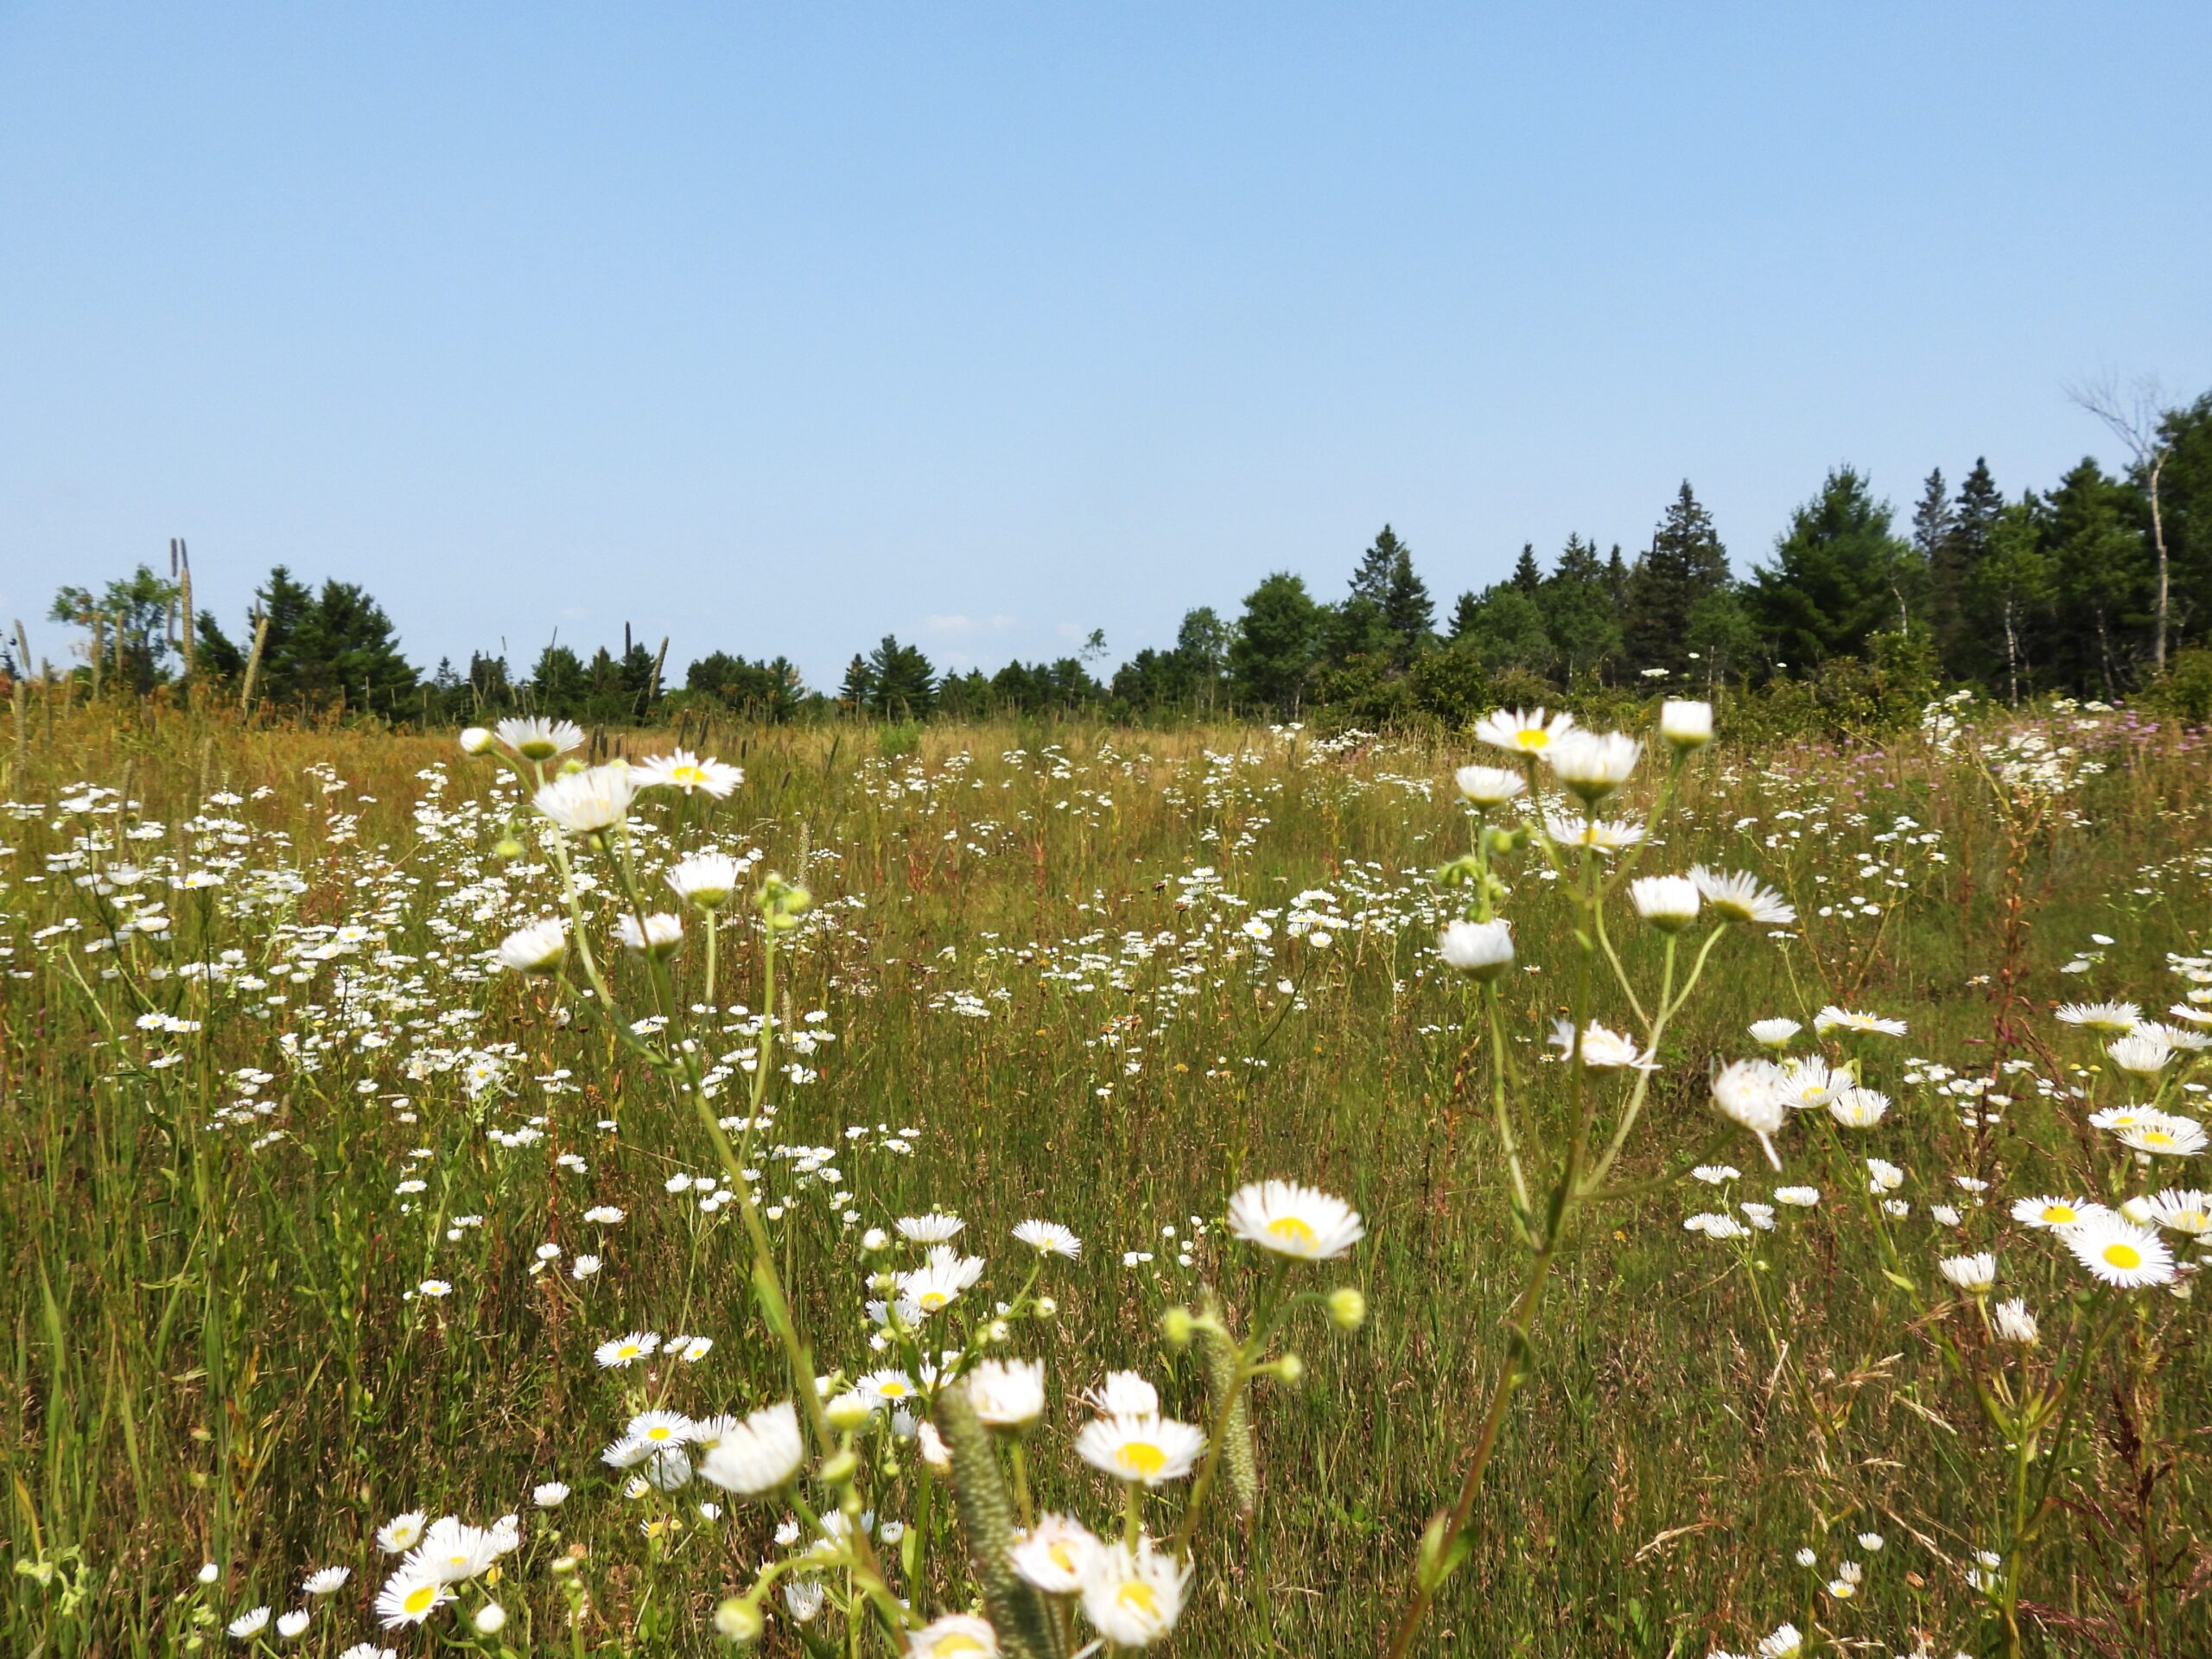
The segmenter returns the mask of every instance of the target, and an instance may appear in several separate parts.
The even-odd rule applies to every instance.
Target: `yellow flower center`
[[[680,766],[672,769],[671,776],[673,781],[683,787],[702,784],[707,781],[707,775],[702,767],[696,766]]]
[[[1077,1569],[1072,1553],[1065,1543],[1057,1542],[1047,1545],[1046,1554],[1053,1565],[1064,1572],[1071,1573]]]
[[[950,1298],[943,1292],[931,1291],[919,1297],[918,1305],[925,1312],[938,1311],[947,1305]]]
[[[1148,1478],[1156,1475],[1166,1466],[1166,1456],[1160,1447],[1147,1442],[1133,1441],[1122,1445],[1116,1452],[1116,1460],[1123,1469],[1141,1478]]]
[[[2142,1266],[2142,1255],[2134,1246],[2123,1243],[2115,1242],[2106,1246],[2102,1253],[2107,1262],[2118,1269],[2133,1270]]]
[[[1266,1230],[1270,1236],[1281,1243],[1308,1252],[1316,1247],[1318,1239],[1313,1228],[1300,1217],[1284,1215],[1268,1223]]]
[[[2045,1206],[2042,1213],[2042,1217],[2045,1222],[2054,1224],[2070,1224],[2077,1218],[2077,1212],[2072,1205],[2056,1204]]]
[[[626,1343],[620,1345],[618,1351],[618,1357],[626,1359],[632,1359],[639,1357],[643,1351],[639,1344]]]
[[[403,1603],[404,1611],[410,1614],[417,1614],[426,1611],[435,1604],[438,1592],[435,1584],[424,1584],[415,1586],[409,1591]]]
[[[1551,735],[1547,728],[1522,728],[1515,734],[1516,745],[1523,752],[1538,752],[1547,747]]]
[[[1134,1608],[1148,1616],[1157,1617],[1160,1611],[1156,1592],[1150,1584],[1141,1580],[1132,1580],[1121,1586],[1116,1596],[1117,1604],[1125,1608]]]
[[[988,1651],[979,1640],[962,1632],[956,1632],[935,1641],[931,1654],[940,1659],[942,1656],[965,1654],[983,1654]]]
[[[2141,1138],[2146,1145],[2159,1146],[2171,1144],[2173,1137],[2162,1129],[2149,1128],[2143,1131]]]
[[[907,1392],[906,1385],[902,1382],[893,1381],[883,1383],[880,1387],[879,1391],[884,1397],[895,1399],[904,1397]]]
[[[671,1437],[671,1430],[664,1426],[656,1426],[647,1431],[647,1439],[658,1441],[665,1440]]]

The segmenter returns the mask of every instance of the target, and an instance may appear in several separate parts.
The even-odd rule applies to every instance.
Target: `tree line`
[[[553,640],[519,673],[500,650],[422,672],[406,659],[387,613],[359,585],[331,580],[313,589],[277,566],[233,632],[192,605],[188,560],[175,543],[167,578],[146,565],[100,590],[62,588],[49,614],[85,631],[83,678],[142,693],[188,677],[277,708],[452,725],[524,711],[607,724],[645,722],[701,708],[771,721],[849,715],[900,720],[1084,711],[1125,718],[1296,715],[1326,709],[1365,724],[1418,714],[1454,718],[1497,702],[1599,687],[1811,687],[1904,702],[1953,685],[2014,702],[2044,692],[2112,697],[2187,680],[2212,702],[2212,393],[2171,408],[2097,392],[2081,399],[2126,442],[2130,462],[2116,474],[2086,457],[2049,487],[2008,493],[1981,460],[1956,483],[1933,470],[1904,515],[1855,467],[1839,466],[1792,515],[1768,552],[1738,576],[1711,516],[1686,480],[1633,556],[1574,534],[1547,561],[1528,544],[1503,580],[1461,593],[1442,615],[1406,541],[1387,523],[1355,562],[1341,594],[1318,594],[1287,570],[1260,579],[1232,618],[1202,605],[1184,613],[1171,645],[1142,649],[1102,679],[1103,637],[1059,659],[942,674],[918,646],[890,636],[854,656],[835,690],[809,689],[790,659],[710,652],[675,676],[659,647],[632,637],[586,653]]]

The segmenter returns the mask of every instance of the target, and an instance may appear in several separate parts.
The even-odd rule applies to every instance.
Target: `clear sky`
[[[1288,567],[1332,598],[1386,518],[1408,539],[1439,603],[1502,575],[1525,539],[1548,558],[1571,530],[1635,550],[1687,475],[1745,569],[1831,465],[1855,462],[1904,509],[1934,464],[1955,480],[1982,453],[2012,491],[2113,446],[2063,394],[2084,376],[2156,372],[2177,395],[2212,388],[2212,146],[2203,125],[2212,6],[2130,4],[894,4],[89,3],[0,3],[0,608],[58,657],[53,588],[103,580],[188,537],[203,599],[232,621],[271,563],[367,583],[421,662],[503,641],[521,668],[552,633],[587,648],[634,626],[680,666],[709,649],[792,655],[817,685],[888,630],[949,666],[1064,653],[1096,626],[1119,658]]]

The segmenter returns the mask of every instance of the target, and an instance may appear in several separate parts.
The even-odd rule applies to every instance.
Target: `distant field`
[[[679,855],[719,849],[744,868],[709,955],[694,914],[660,1008],[643,958],[615,941],[620,862],[538,816],[507,769],[442,738],[238,728],[118,707],[6,732],[0,818],[0,1265],[7,1273],[7,1653],[376,1652],[713,1653],[716,1604],[747,1588],[795,1507],[601,1458],[641,1409],[740,1416],[793,1394],[784,1349],[761,1313],[728,1166],[685,1096],[679,1039],[759,1181],[764,1230],[817,1370],[850,1382],[964,1344],[1045,1362],[1048,1405],[1021,1463],[1035,1503],[1118,1536],[1123,1499],[1072,1447],[1109,1367],[1143,1372],[1171,1418],[1211,1423],[1205,1347],[1166,1344],[1161,1317],[1216,1288],[1238,1330],[1279,1279],[1223,1222],[1240,1184],[1277,1176],[1338,1193],[1364,1216],[1365,1240],[1284,1285],[1366,1293],[1357,1330],[1300,1306],[1283,1326],[1304,1374],[1254,1384],[1257,1508],[1240,1515],[1224,1471],[1171,1652],[1339,1656],[1377,1652],[1404,1598],[1423,1524],[1453,1498],[1530,1257],[1512,1222],[1478,994],[1435,948],[1465,895],[1433,880],[1471,841],[1452,772],[1478,751],[1237,727],[1155,734],[1079,725],[768,729],[715,739],[744,779],[726,799],[649,789],[628,816],[628,859],[653,908],[677,908],[659,873]],[[1493,1655],[1745,1653],[1788,1620],[1812,1650],[1898,1654],[2019,1652],[2212,1653],[2212,1385],[2185,1227],[2161,1227],[2179,1276],[2136,1292],[2095,1287],[2061,1236],[2012,1219],[2024,1194],[2107,1198],[2209,1185],[2195,1156],[2137,1157],[2088,1113],[2130,1101],[2198,1118],[2206,1070],[2170,1007],[2212,985],[2212,781],[2197,738],[2111,713],[2066,709],[1847,750],[1719,744],[1695,755],[1638,873],[1749,870],[1795,907],[1796,926],[1730,928],[1657,1055],[1641,1122],[1550,1272],[1522,1386],[1417,1652]],[[1566,1149],[1570,1070],[1547,1045],[1578,957],[1564,886],[1531,848],[1500,864],[1517,954],[1497,999],[1531,1167]],[[923,1618],[971,1602],[956,1507],[887,1402],[855,1444],[881,1572]],[[1777,1137],[1783,1173],[1713,1109],[1709,1077],[1771,1015],[1803,1023],[1788,1053],[1852,1060],[1891,1104],[1871,1128],[1796,1110]],[[517,1527],[429,1624],[381,1631],[372,1604],[400,1562],[377,1532],[404,1510]],[[863,1236],[941,1210],[965,1219],[952,1244],[989,1262],[908,1349],[872,1337],[870,1274],[918,1267],[926,1240],[869,1254]],[[525,923],[567,914],[554,847],[583,874],[582,929],[639,1042],[678,1058],[659,1071],[598,1016],[574,948],[563,980],[503,970],[492,954]],[[778,1580],[764,1650],[886,1653],[843,1566]],[[2177,1028],[2161,1067],[2132,1077],[2056,1005],[2113,997]],[[766,1125],[746,1130],[763,1034],[760,884],[773,871],[811,894],[779,939]],[[2096,1355],[2025,1465],[1987,1417],[2066,1379],[2093,1330]],[[1607,937],[1648,1000],[1664,944],[1616,893]],[[712,1338],[705,1356],[604,1365],[595,1351],[632,1332]],[[1937,1259],[1990,1249],[1999,1278],[1981,1302],[1937,1274]],[[1813,1033],[1828,1003],[1904,1021],[1903,1037]],[[1008,1231],[1030,1217],[1071,1229],[1081,1259],[1037,1258]],[[1860,1205],[1866,1157],[1897,1166],[1897,1217]],[[2004,1340],[1993,1303],[2020,1296],[2041,1322],[2035,1348]],[[1633,1031],[1632,1010],[1601,963],[1590,1016]],[[1590,1071],[1601,1143],[1631,1074]],[[1147,1497],[1143,1522],[1166,1541],[1189,1483]],[[1625,792],[1639,818],[1666,764],[1654,747]],[[781,1586],[812,1577],[829,1605],[802,1623]],[[1795,1184],[1820,1188],[1818,1205],[1744,1212]],[[1039,1320],[1019,1294],[1033,1267],[1058,1313]],[[1741,1176],[1658,1183],[1700,1156]],[[351,1569],[328,1597],[302,1595],[307,1573]],[[234,1638],[223,1627],[266,1605],[270,1628]]]

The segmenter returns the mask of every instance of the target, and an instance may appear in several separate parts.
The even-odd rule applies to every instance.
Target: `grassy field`
[[[1529,1271],[1491,1098],[1501,1054],[1531,1166],[1565,1154],[1574,1077],[1545,1040],[1574,995],[1573,884],[1523,849],[1503,869],[1517,949],[1491,1037],[1478,991],[1438,960],[1437,931],[1465,902],[1433,879],[1471,839],[1452,772],[1476,750],[1241,728],[1157,734],[1069,726],[743,731],[715,741],[745,779],[726,800],[652,790],[632,813],[628,854],[644,887],[677,855],[717,848],[747,867],[709,954],[695,916],[659,1015],[645,960],[613,942],[620,864],[537,817],[509,771],[440,739],[236,728],[124,707],[67,710],[7,733],[0,861],[0,1263],[7,1274],[7,1653],[102,1656],[198,1649],[710,1653],[717,1602],[749,1586],[796,1502],[751,1502],[696,1480],[664,1492],[601,1458],[641,1408],[741,1415],[793,1394],[724,1161],[674,1066],[655,1066],[565,978],[502,972],[489,954],[524,923],[563,914],[560,858],[591,880],[578,912],[638,1045],[677,1041],[758,1173],[759,1221],[819,1372],[896,1365],[863,1306],[921,1247],[867,1248],[868,1230],[948,1211],[987,1271],[925,1334],[957,1350],[1009,1305],[1007,1353],[1045,1361],[1049,1404],[1022,1462],[1037,1504],[1117,1531],[1124,1498],[1071,1449],[1108,1368],[1142,1371],[1173,1417],[1212,1422],[1205,1344],[1166,1344],[1161,1319],[1216,1290],[1240,1332],[1275,1290],[1363,1289],[1367,1320],[1346,1331],[1309,1300],[1281,1323],[1303,1375],[1255,1382],[1256,1508],[1242,1514],[1222,1482],[1170,1650],[1189,1655],[1376,1653],[1406,1599],[1422,1527],[1452,1500],[1510,1345],[1503,1322]],[[2188,1285],[2196,1241],[2169,1230],[2180,1279],[2134,1293],[2096,1287],[2059,1237],[2011,1218],[2020,1195],[2120,1196],[2202,1184],[2199,1158],[2137,1159],[2087,1117],[2128,1100],[2196,1116],[2198,1056],[2131,1078],[2056,1004],[2126,997],[2153,1018],[2211,981],[2212,780],[2195,739],[2106,712],[2070,710],[1853,747],[1732,747],[1696,754],[1640,870],[1748,869],[1791,901],[1796,926],[1728,928],[1658,1058],[1618,1166],[1556,1250],[1520,1387],[1417,1652],[1562,1656],[1744,1653],[1789,1620],[1812,1651],[2204,1654],[2212,1382]],[[945,1484],[881,1414],[856,1446],[884,1579],[925,1618],[972,1599]],[[1893,1103],[1871,1129],[1797,1112],[1777,1137],[1783,1173],[1713,1109],[1711,1067],[1758,1052],[1746,1026],[1777,1015]],[[427,1624],[379,1630],[380,1527],[407,1510],[516,1523],[520,1542]],[[1230,1195],[1262,1176],[1312,1183],[1359,1210],[1367,1237],[1338,1261],[1282,1271],[1224,1231]],[[765,1651],[888,1652],[841,1566],[817,1574],[829,1609],[802,1623],[772,1593]],[[2035,1348],[2006,1343],[1936,1261],[1986,1249],[2043,1327]],[[764,928],[750,894],[773,871],[812,893],[776,950],[774,1047],[761,1070]],[[1823,1196],[1738,1237],[1682,1226],[1796,1183]],[[1666,943],[1615,895],[1609,938],[1647,999]],[[707,1355],[602,1366],[594,1351],[631,1332],[711,1338]],[[2027,1462],[1992,1423],[2044,1388],[2067,1390]],[[1904,1020],[1904,1036],[1814,1036],[1827,1003]],[[1035,1258],[1008,1230],[1039,1217],[1081,1236],[1081,1259]],[[1859,1202],[1868,1156],[1897,1166],[1902,1217]],[[302,1635],[224,1630],[261,1605],[312,1613]],[[1603,1141],[1630,1074],[1589,1071]],[[1174,1530],[1187,1481],[1145,1499],[1156,1535]],[[1607,972],[1588,1012],[1618,1028],[1631,1012]],[[351,1569],[327,1598],[301,1595],[306,1573]],[[1630,791],[1639,817],[1664,762],[1650,758]]]

